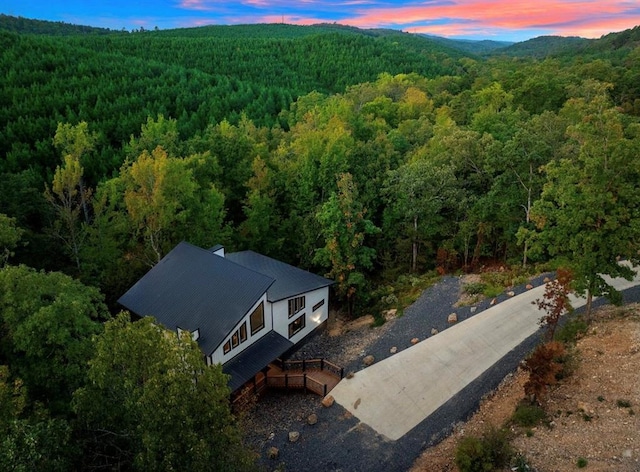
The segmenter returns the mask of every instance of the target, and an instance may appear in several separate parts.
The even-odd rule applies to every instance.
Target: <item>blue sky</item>
[[[278,0],[245,0],[241,1],[205,0],[1,0],[0,12],[14,16],[120,29],[191,27],[212,24],[237,24],[282,22],[305,25],[323,22],[335,22],[363,28],[392,28],[410,32],[431,34],[456,38],[520,41],[543,35],[580,36],[594,38],[640,25],[640,0],[450,0],[394,1],[358,0],[336,1],[305,0],[297,2]]]

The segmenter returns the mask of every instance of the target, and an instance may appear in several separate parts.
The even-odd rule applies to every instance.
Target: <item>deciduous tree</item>
[[[219,365],[207,366],[196,343],[185,332],[181,337],[164,329],[148,317],[132,323],[126,313],[122,314],[106,324],[104,333],[96,338],[96,354],[89,363],[89,381],[86,386],[76,392],[74,405],[84,432],[85,442],[85,467],[96,467],[143,470],[241,471],[251,469],[251,457],[242,446],[240,434],[229,408],[227,380]]]

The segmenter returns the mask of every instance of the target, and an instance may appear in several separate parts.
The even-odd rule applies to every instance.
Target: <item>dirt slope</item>
[[[579,364],[574,374],[554,389],[549,396],[547,409],[551,426],[540,426],[528,431],[512,429],[516,437],[512,443],[538,472],[561,472],[578,470],[578,459],[586,459],[586,466],[582,470],[593,472],[640,472],[640,305],[631,305],[624,308],[605,308],[598,311],[588,334],[576,344]],[[455,448],[458,440],[465,435],[480,435],[487,425],[500,426],[506,422],[522,397],[526,374],[520,371],[505,380],[498,390],[483,402],[479,411],[466,423],[458,425],[452,435],[436,446],[425,451],[415,463],[410,472],[451,472],[459,470],[454,465]]]

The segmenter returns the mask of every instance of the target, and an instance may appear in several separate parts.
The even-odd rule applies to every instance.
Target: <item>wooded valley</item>
[[[545,38],[473,52],[422,36],[387,30],[363,30],[335,25],[297,26],[279,24],[126,32],[26,20],[0,15],[0,263],[0,365],[0,429],[7,433],[0,466],[20,455],[30,467],[52,470],[109,466],[148,468],[169,445],[156,437],[136,436],[132,415],[153,431],[161,414],[177,414],[163,392],[178,387],[160,384],[147,394],[105,368],[104,356],[113,355],[123,370],[150,369],[139,375],[153,376],[163,362],[150,343],[124,345],[126,337],[154,340],[164,353],[183,348],[199,375],[211,405],[224,396],[209,372],[199,367],[195,345],[184,340],[163,341],[150,324],[134,328],[117,316],[116,299],[181,240],[206,248],[219,243],[232,250],[249,249],[335,279],[336,304],[349,313],[397,306],[397,284],[425,274],[480,269],[483,265],[571,267],[579,290],[615,297],[596,274],[627,275],[618,258],[637,259],[640,236],[640,27],[594,40]],[[200,466],[181,462],[188,447],[206,449],[243,468],[247,463],[234,432],[213,452],[195,439],[172,456],[183,470]],[[100,400],[123,406],[108,418],[100,417]],[[156,367],[127,365],[130,359],[153,357]],[[98,430],[122,423],[130,429],[120,435]],[[232,432],[233,422],[227,410],[215,418]],[[56,321],[56,312],[74,312],[67,326]],[[105,394],[109,382],[123,387],[116,397]],[[133,414],[132,397],[148,409]],[[130,435],[145,454],[130,452]],[[185,414],[214,421],[198,409]],[[64,345],[64,357],[51,359],[52,352]]]

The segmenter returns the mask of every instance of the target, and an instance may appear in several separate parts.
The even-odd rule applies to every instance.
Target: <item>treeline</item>
[[[224,119],[236,125],[243,113],[258,125],[287,125],[277,117],[299,96],[315,90],[327,94],[343,91],[346,86],[373,80],[383,71],[395,74],[411,70],[430,77],[461,74],[460,68],[442,48],[402,33],[366,35],[329,27],[306,28],[281,25],[260,25],[238,28],[256,33],[235,38],[227,27],[204,28],[211,33],[203,36],[180,30],[99,36],[37,36],[0,32],[0,64],[4,74],[0,84],[0,153],[5,156],[0,171],[14,172],[28,168],[43,172],[53,169],[51,138],[58,122],[75,123],[86,121],[101,132],[102,151],[97,168],[87,168],[87,173],[96,180],[108,175],[123,162],[122,146],[149,116],[163,115],[177,119],[181,136],[187,138]],[[292,38],[291,33],[301,29],[306,33]]]

